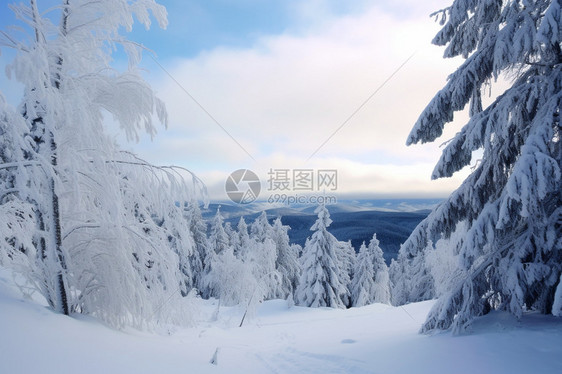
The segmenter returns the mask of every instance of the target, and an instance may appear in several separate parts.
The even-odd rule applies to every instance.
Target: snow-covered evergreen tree
[[[225,230],[224,223],[224,219],[220,211],[220,207],[218,207],[215,215],[210,225],[209,243],[210,247],[216,254],[220,254],[230,246],[230,240],[229,236]]]
[[[374,286],[374,281],[373,260],[372,255],[365,244],[365,242],[363,242],[359,250],[354,271],[354,277],[353,277],[350,289],[352,302],[352,306],[359,307],[373,303]]]
[[[351,286],[352,306],[362,306],[374,303],[379,303],[390,304],[390,285],[388,268],[383,258],[383,253],[375,234],[370,242],[368,247],[363,243],[358,254]]]
[[[238,233],[234,230],[230,222],[225,222],[224,225],[224,230],[228,238],[228,242],[229,246],[233,248],[233,249],[239,247],[239,242],[238,244],[239,238]]]
[[[27,148],[13,160],[18,163],[15,173],[21,178],[21,184],[0,192],[11,203],[16,197],[26,204],[18,215],[33,220],[34,230],[19,238],[19,242],[33,245],[36,255],[30,255],[27,276],[40,290],[54,308],[64,313],[72,311],[91,314],[115,326],[129,324],[142,327],[159,320],[176,323],[190,316],[181,307],[181,289],[187,287],[178,256],[181,246],[187,245],[189,236],[180,225],[171,224],[182,215],[175,202],[191,200],[193,190],[176,168],[157,168],[119,149],[105,133],[103,118],[107,112],[119,123],[129,138],[135,139],[141,129],[155,135],[154,116],[166,124],[165,108],[135,70],[142,50],[121,34],[131,29],[135,18],[148,27],[153,16],[162,27],[166,25],[166,10],[152,0],[99,0],[61,0],[59,25],[53,25],[49,19],[42,17],[37,0],[29,0],[29,6],[17,5],[12,8],[30,29],[31,37],[11,35],[0,42],[16,50],[17,56],[6,71],[24,85],[24,94],[15,124],[25,123],[24,142]],[[129,58],[129,67],[124,73],[110,67],[111,53],[122,45]],[[184,242],[168,240],[172,231]],[[33,207],[31,217],[26,215],[28,203]],[[166,300],[168,308],[161,307]]]
[[[237,257],[242,257],[244,253],[247,253],[250,245],[250,237],[248,231],[248,227],[244,219],[244,217],[240,217],[240,219],[237,225],[237,229],[238,239],[234,248],[234,252]]]
[[[467,231],[465,222],[459,222],[455,230],[449,238],[442,237],[434,244],[430,241],[425,249],[414,258],[408,260],[403,253],[399,253],[397,260],[393,260],[390,267],[392,301],[394,305],[401,305],[406,303],[437,298],[445,294],[464,272],[459,265],[459,251]]]
[[[234,251],[229,242],[229,238],[224,228],[224,219],[221,214],[219,206],[214,217],[210,224],[210,232],[208,240],[208,249],[204,261],[204,268],[201,277],[200,292],[203,298],[216,297],[220,297],[221,288],[220,283],[217,279],[223,279],[216,275],[218,271],[222,271],[222,260],[230,258],[230,254],[221,257],[219,256],[228,250],[234,255]],[[217,270],[213,268],[218,264],[220,266]]]
[[[392,259],[389,268],[390,289],[391,293],[391,305],[401,305],[407,303],[403,300],[407,300],[408,296],[407,297],[410,283],[410,278],[409,274],[405,269],[405,261],[399,257],[401,256],[399,251],[397,259]]]
[[[264,210],[252,223],[250,227],[250,237],[255,240],[263,243],[267,239],[272,237],[272,227],[269,222],[267,216],[267,214]]]
[[[290,244],[289,241],[288,230],[291,228],[282,224],[280,216],[274,222],[272,228],[272,239],[276,247],[276,256],[275,267],[282,278],[280,293],[274,296],[281,298],[286,298],[289,296],[294,294],[300,275],[300,264],[298,260],[298,254],[295,247]]]
[[[419,252],[417,256],[411,258],[400,249],[397,259],[392,261],[389,272],[392,286],[392,303],[395,305],[402,305],[408,303],[432,299],[435,297],[435,288],[434,279],[426,260],[426,256],[428,252],[433,250],[433,243],[429,241],[425,249]]]
[[[314,212],[318,214],[318,218],[310,230],[314,232],[309,240],[306,242],[301,259],[302,272],[299,281],[295,295],[295,302],[299,305],[314,307],[330,307],[345,308],[349,292],[345,284],[340,278],[342,271],[342,265],[339,260],[337,253],[340,244],[334,236],[329,233],[327,229],[332,221],[325,205],[320,205]]]
[[[352,245],[350,240],[346,242],[340,241],[338,244],[338,248],[336,252],[337,257],[340,264],[340,273],[339,277],[341,281],[349,291],[350,288],[354,270],[356,258],[356,253]],[[349,292],[343,297],[344,304],[349,307],[352,305],[351,297]]]
[[[170,209],[167,215],[161,218],[155,217],[158,226],[164,230],[166,234],[168,242],[166,245],[177,255],[178,259],[180,274],[180,290],[183,296],[186,296],[192,289],[198,287],[194,281],[195,277],[193,264],[194,260],[197,256],[196,247],[192,233],[189,226],[189,221],[185,216],[183,211],[179,209]]]
[[[214,251],[202,280],[203,290],[209,290],[209,295],[204,296],[219,298],[224,305],[236,305],[241,304],[245,306],[250,302],[257,303],[272,298],[279,293],[281,282],[281,276],[275,268],[276,250],[275,243],[269,238],[263,243],[253,240],[248,243],[250,247],[247,252],[247,256],[243,258],[236,257],[232,247],[228,247],[222,252],[217,255]]]
[[[453,113],[469,105],[470,120],[446,147],[433,173],[433,178],[448,177],[471,162],[472,152],[482,148],[483,154],[471,174],[457,190],[419,225],[402,247],[401,255],[409,261],[416,258],[429,242],[451,234],[459,221],[466,221],[469,229],[459,251],[461,269],[466,272],[436,304],[421,331],[452,328],[455,332],[464,329],[474,317],[488,313],[492,309],[506,310],[520,317],[525,308],[558,315],[562,296],[561,270],[562,266],[562,198],[561,178],[562,146],[560,130],[560,103],[562,96],[562,33],[560,0],[522,1],[455,0],[452,5],[436,13],[443,27],[432,42],[446,47],[445,57],[462,56],[465,60],[419,117],[408,139],[408,144],[433,141],[442,134],[444,124],[453,120]],[[481,101],[481,91],[503,73],[512,77],[511,86],[484,108]]]
[[[245,262],[235,256],[231,247],[229,247],[219,254],[215,254],[208,260],[212,261],[207,268],[208,272],[206,272],[202,278],[202,289],[209,290],[209,295],[204,295],[204,297],[217,297],[223,305],[232,306],[247,302],[251,297],[255,289],[256,285],[255,277],[250,266]]]
[[[34,181],[33,174],[37,171],[33,165],[37,163],[32,156],[34,151],[30,144],[25,139],[28,129],[24,120],[17,112],[4,101],[4,97],[0,93],[0,265],[10,267],[23,274],[30,283],[43,294],[49,303],[54,306],[53,291],[46,268],[49,264],[46,255],[38,245],[41,233],[38,229],[36,219],[36,205],[33,200]]]
[[[205,259],[207,258],[209,249],[209,244],[206,231],[207,231],[207,223],[203,220],[198,202],[194,200],[187,204],[187,208],[185,210],[185,214],[194,243],[194,249],[191,254],[190,261],[193,277],[193,285],[199,289],[201,289],[201,279],[204,273],[205,263]]]
[[[383,252],[379,245],[379,242],[374,233],[373,236],[369,243],[368,249],[372,256],[374,276],[373,302],[386,304],[390,304],[390,284],[388,267],[384,261]]]
[[[427,251],[425,258],[426,265],[430,272],[433,279],[435,297],[439,297],[447,293],[456,282],[462,277],[467,276],[459,265],[459,251],[467,231],[467,226],[465,222],[459,222],[455,231],[449,238],[441,238],[435,244],[435,248]]]
[[[254,297],[259,297],[260,300],[277,298],[283,296],[282,287],[283,276],[276,267],[277,253],[276,243],[268,237],[263,243],[255,240],[252,242],[253,249],[251,248],[246,258],[246,262],[251,268],[252,273],[254,276],[255,283],[259,289]]]

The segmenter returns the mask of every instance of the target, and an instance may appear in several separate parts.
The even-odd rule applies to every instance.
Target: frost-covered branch
[[[480,149],[484,152],[467,179],[417,227],[401,248],[394,274],[403,271],[412,279],[428,279],[427,254],[433,250],[433,243],[441,237],[448,238],[463,220],[468,226],[465,237],[458,247],[458,275],[450,285],[450,292],[442,296],[428,317],[424,330],[452,328],[456,331],[467,326],[474,317],[495,309],[507,310],[520,317],[525,308],[549,313],[555,305],[562,305],[562,292],[557,292],[562,266],[562,228],[553,220],[562,204],[562,153],[559,118],[562,87],[561,47],[562,42],[560,1],[553,0],[536,2],[469,0],[454,0],[452,6],[433,15],[441,15],[443,27],[433,40],[434,44],[446,46],[445,57],[463,56],[466,60],[451,76],[420,116],[407,140],[408,144],[433,141],[441,135],[445,124],[451,121],[454,113],[470,105],[470,119],[452,141],[448,142],[431,178],[448,177],[471,162],[472,152]],[[506,73],[515,76],[511,86],[486,107],[482,107],[481,92],[488,83]],[[430,296],[402,286],[398,303],[413,301]]]

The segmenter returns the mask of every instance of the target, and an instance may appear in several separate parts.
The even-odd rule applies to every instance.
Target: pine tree
[[[180,274],[179,287],[182,295],[187,296],[190,291],[196,287],[194,269],[192,265],[193,259],[197,256],[194,239],[189,226],[189,222],[186,218],[183,211],[179,209],[171,209],[168,214],[160,219],[156,219],[159,227],[165,231],[168,243],[165,244],[177,255]]]
[[[251,238],[263,243],[267,239],[272,237],[272,228],[267,218],[267,214],[264,210],[252,223],[250,227],[250,236]]]
[[[34,286],[44,295],[52,306],[53,302],[48,298],[52,293],[46,278],[38,275],[44,273],[44,262],[37,244],[38,231],[36,221],[35,204],[31,201],[29,195],[34,189],[26,187],[34,180],[30,178],[34,171],[30,163],[35,163],[34,159],[26,160],[34,152],[29,143],[24,140],[28,129],[22,117],[5,102],[4,98],[0,93],[0,265],[13,268],[25,273],[23,277],[30,281],[35,280]],[[19,168],[25,165],[22,172]],[[28,276],[36,273],[35,277]]]
[[[378,239],[376,238],[376,234],[374,234],[369,244],[368,249],[372,255],[374,278],[373,302],[386,304],[390,304],[390,289],[389,270],[384,260],[382,248],[380,248]]]
[[[392,290],[392,301],[394,305],[402,305],[408,303],[433,299],[435,296],[435,287],[434,280],[429,266],[426,260],[427,253],[433,250],[433,245],[430,240],[424,250],[419,252],[417,256],[410,258],[402,251],[402,245],[398,255],[397,259],[392,261],[389,273],[393,285]]]
[[[328,211],[324,205],[320,205],[315,211],[318,215],[318,219],[310,229],[314,232],[309,240],[306,242],[301,259],[302,272],[299,281],[295,295],[296,304],[313,307],[330,307],[345,308],[349,291],[346,286],[339,277],[342,273],[342,265],[339,261],[337,251],[340,244],[334,236],[326,230],[332,222]]]
[[[237,257],[243,257],[244,254],[247,253],[250,245],[250,237],[248,231],[248,227],[244,219],[244,217],[240,217],[237,227],[238,240],[236,241],[236,245],[234,249],[234,252]]]
[[[216,254],[220,254],[230,246],[230,240],[229,236],[225,230],[224,223],[224,219],[220,212],[220,206],[219,206],[213,219],[211,223],[209,238],[210,249],[214,251]]]
[[[275,267],[282,277],[280,293],[275,296],[284,299],[293,294],[296,288],[300,274],[300,264],[298,260],[298,254],[295,247],[290,245],[289,241],[288,230],[291,228],[282,224],[280,216],[274,222],[272,229],[272,239],[276,247],[276,256]]]
[[[401,255],[409,261],[419,256],[430,241],[435,241],[442,233],[447,237],[454,231],[458,222],[466,220],[469,229],[459,250],[460,268],[465,275],[451,286],[449,292],[441,297],[429,315],[421,331],[452,328],[455,332],[464,329],[474,317],[483,315],[494,309],[506,310],[519,317],[525,308],[559,315],[562,296],[561,274],[562,270],[562,211],[561,178],[562,146],[560,130],[560,103],[562,96],[561,8],[559,0],[526,1],[455,0],[451,6],[436,13],[443,27],[432,42],[445,47],[445,57],[462,56],[465,60],[419,117],[408,139],[407,144],[433,141],[442,134],[444,124],[453,120],[453,114],[469,104],[470,120],[447,145],[433,173],[432,178],[448,177],[471,162],[472,152],[481,149],[484,153],[470,175],[457,190],[419,225],[402,247]],[[492,80],[509,73],[513,79],[510,87],[484,108],[481,99],[481,92]]]
[[[374,281],[373,260],[371,252],[367,248],[364,241],[360,247],[354,271],[354,277],[353,277],[350,289],[351,292],[352,306],[359,307],[371,304],[373,301],[374,288],[375,286]]]
[[[203,220],[198,201],[192,200],[187,206],[185,213],[188,226],[194,241],[194,249],[190,257],[190,265],[192,270],[193,280],[192,284],[200,290],[202,286],[201,279],[203,275],[205,266],[205,259],[207,258],[209,249],[209,244],[206,231],[207,231],[207,223]]]
[[[403,256],[401,259],[401,252],[398,252],[398,259],[392,259],[389,268],[389,272],[391,296],[391,304],[397,306],[402,305],[408,302],[411,280],[410,273],[405,268],[405,262]]]
[[[346,242],[342,241],[338,242],[338,248],[336,252],[340,266],[340,273],[339,277],[343,284],[345,285],[346,289],[350,288],[354,270],[356,259],[356,253],[352,245],[350,240]],[[350,293],[348,292],[343,298],[344,304],[349,307],[352,305]]]
[[[238,233],[234,230],[231,223],[229,222],[225,222],[224,225],[224,230],[228,238],[228,243],[230,247],[234,248],[239,247],[239,242],[238,244],[239,237]]]
[[[225,259],[230,259],[230,254],[234,256],[234,252],[232,248],[229,244],[229,238],[224,228],[224,220],[220,212],[220,205],[210,225],[210,232],[208,240],[208,249],[204,261],[205,265],[201,277],[200,291],[203,298],[216,297],[220,297],[222,291],[219,279],[223,279],[216,273],[222,271],[223,263]],[[227,250],[229,253],[222,256]],[[218,263],[219,268],[215,269]],[[223,265],[227,266],[227,263]]]
[[[383,258],[383,253],[375,234],[370,242],[368,247],[363,243],[360,249],[355,266],[354,275],[351,287],[351,295],[353,306],[362,306],[374,303],[390,304],[390,286],[388,268]]]

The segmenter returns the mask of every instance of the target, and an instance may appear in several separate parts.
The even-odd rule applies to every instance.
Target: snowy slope
[[[235,308],[221,308],[217,321],[209,322],[215,306],[210,302],[201,301],[200,320],[195,327],[179,330],[170,335],[145,333],[133,331],[122,332],[108,329],[94,320],[81,317],[72,318],[54,314],[41,304],[31,301],[24,301],[15,289],[7,271],[0,271],[0,373],[280,373],[546,373],[562,373],[562,323],[558,319],[529,314],[520,322],[515,321],[508,315],[496,313],[478,320],[471,335],[452,337],[448,332],[429,336],[416,333],[433,302],[418,303],[396,308],[378,304],[349,310],[290,308],[281,300],[266,302],[259,309],[256,316],[239,328],[242,310]],[[218,348],[216,365],[209,363]]]

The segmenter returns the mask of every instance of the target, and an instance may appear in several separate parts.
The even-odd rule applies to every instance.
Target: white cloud
[[[212,196],[222,194],[222,184],[229,172],[239,168],[250,168],[262,171],[272,168],[296,168],[305,165],[305,160],[415,51],[414,57],[311,159],[308,165],[337,168],[342,178],[341,193],[413,194],[430,194],[443,196],[459,184],[460,178],[438,182],[429,182],[432,169],[440,154],[438,145],[405,147],[405,140],[417,117],[432,97],[445,83],[446,76],[454,70],[459,61],[442,61],[442,49],[429,45],[438,28],[427,16],[433,9],[438,9],[443,1],[424,3],[401,0],[384,9],[373,5],[363,12],[340,17],[330,14],[325,1],[308,2],[300,9],[303,20],[320,13],[326,21],[314,23],[310,28],[303,27],[299,32],[263,37],[253,48],[241,49],[220,48],[203,53],[197,57],[165,63],[168,70],[199,102],[257,161],[250,159],[173,81],[162,75],[155,86],[167,104],[171,121],[170,130],[160,133],[153,145],[136,147],[138,152],[151,154],[149,159],[181,164],[193,170],[208,184]],[[460,128],[451,124],[442,139],[450,138]],[[401,20],[399,10],[408,8],[407,17]],[[314,13],[313,9],[324,9],[319,13]]]

